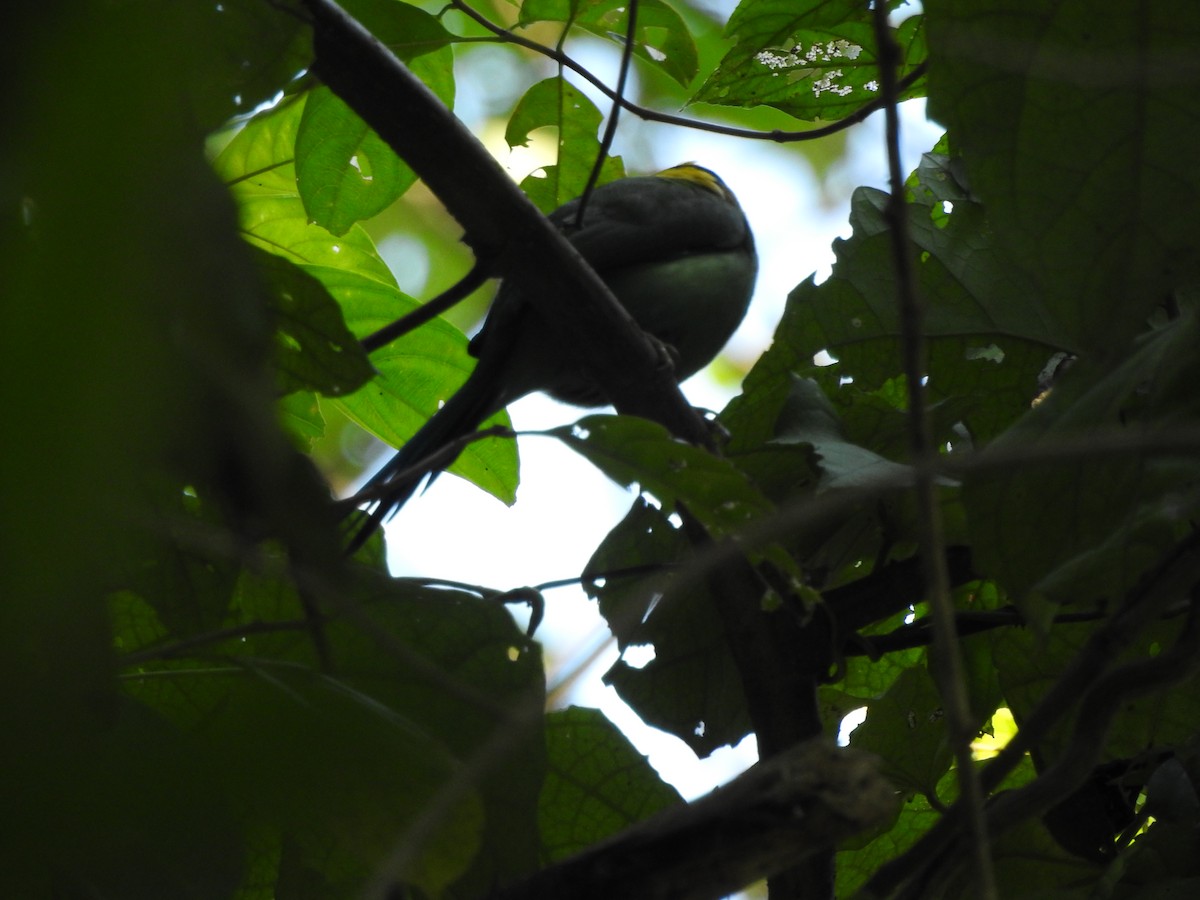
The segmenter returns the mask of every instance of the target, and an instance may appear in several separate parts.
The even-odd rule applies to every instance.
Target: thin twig
[[[890,191],[886,214],[889,221],[892,252],[898,291],[904,369],[908,395],[908,432],[915,473],[919,548],[923,563],[934,636],[933,670],[945,710],[947,731],[956,762],[959,787],[971,842],[976,887],[982,900],[996,898],[994,872],[983,809],[983,795],[971,754],[970,744],[975,732],[963,677],[963,669],[945,558],[945,549],[932,463],[935,454],[923,382],[927,366],[924,336],[924,310],[916,289],[899,148],[898,86],[895,75],[900,56],[888,23],[888,4],[874,0],[873,19],[879,62],[881,96],[886,102],[885,109]]]
[[[491,32],[496,38],[487,40],[513,44],[544,56],[579,75],[627,111],[643,120],[751,140],[762,140],[780,143],[792,143],[823,138],[844,130],[862,122],[875,112],[885,107],[886,99],[882,96],[870,101],[851,114],[828,125],[802,131],[787,131],[780,129],[765,131],[697,120],[661,112],[638,105],[623,97],[583,66],[559,49],[551,48],[516,34],[493,23],[461,0],[451,0],[450,6],[464,14]],[[927,63],[921,62],[896,84],[901,94],[926,75]],[[471,38],[464,38],[462,42],[470,42]]]
[[[626,86],[628,73],[631,66],[636,29],[638,9],[638,0],[630,0],[627,13],[628,17],[625,46],[622,53],[614,102],[601,140],[599,149],[577,207],[574,225],[575,229],[582,228],[587,204],[596,186],[614,139]]]
[[[309,629],[309,622],[305,619],[273,622],[252,622],[191,636],[168,644],[154,645],[120,656],[119,663],[122,668],[140,666],[148,663],[163,661],[186,655],[210,646],[255,635],[288,632],[303,632]]]
[[[383,347],[440,315],[467,297],[488,279],[487,267],[477,261],[473,267],[457,282],[441,294],[423,304],[418,308],[362,339],[361,345],[368,354]]]

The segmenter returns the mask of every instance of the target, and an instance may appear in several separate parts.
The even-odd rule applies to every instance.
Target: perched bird
[[[646,331],[665,344],[681,381],[714,359],[745,315],[757,273],[757,258],[749,225],[733,194],[713,171],[687,162],[650,176],[624,178],[598,187],[588,199],[582,222],[577,225],[578,198],[560,207],[549,215],[634,319]],[[564,402],[585,406],[600,406],[608,401],[552,327],[517,288],[502,282],[485,323],[467,349],[479,361],[466,382],[369,482],[358,495],[376,504],[351,541],[353,551],[390,515],[408,500],[425,474],[412,468],[450,442],[470,433],[489,417],[521,396],[541,390]]]

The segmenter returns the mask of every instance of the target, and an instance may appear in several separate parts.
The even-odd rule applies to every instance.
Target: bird
[[[565,203],[548,216],[591,266],[638,325],[665,346],[679,382],[706,366],[720,351],[746,314],[757,276],[758,262],[751,228],[736,198],[718,175],[691,161],[645,176],[632,176],[602,184],[588,198],[580,221],[580,197]],[[561,401],[578,406],[604,406],[609,400],[559,339],[557,331],[515,285],[503,280],[484,323],[467,348],[477,363],[465,382],[347,504],[351,509],[367,503],[369,512],[347,545],[351,554],[413,495],[426,474],[425,460],[452,442],[472,433],[489,417],[524,395],[540,390]],[[444,469],[454,460],[440,459],[436,469]]]

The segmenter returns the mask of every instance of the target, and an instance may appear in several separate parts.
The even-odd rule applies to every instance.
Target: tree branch
[[[803,743],[772,760],[761,762],[740,777],[698,801],[662,812],[579,854],[493,894],[490,900],[607,900],[618,897],[627,900],[716,900],[821,852],[830,852],[842,841],[887,821],[894,813],[897,800],[894,789],[879,774],[873,756],[816,740]]]

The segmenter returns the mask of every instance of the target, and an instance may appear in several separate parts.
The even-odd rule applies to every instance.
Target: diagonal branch
[[[879,775],[874,758],[859,751],[834,747],[824,741],[814,739],[760,764],[699,801],[667,810],[491,896],[490,900],[599,900],[603,898],[673,898],[677,900],[716,900],[817,854],[832,851],[840,842],[886,821],[895,813],[895,790]]]

